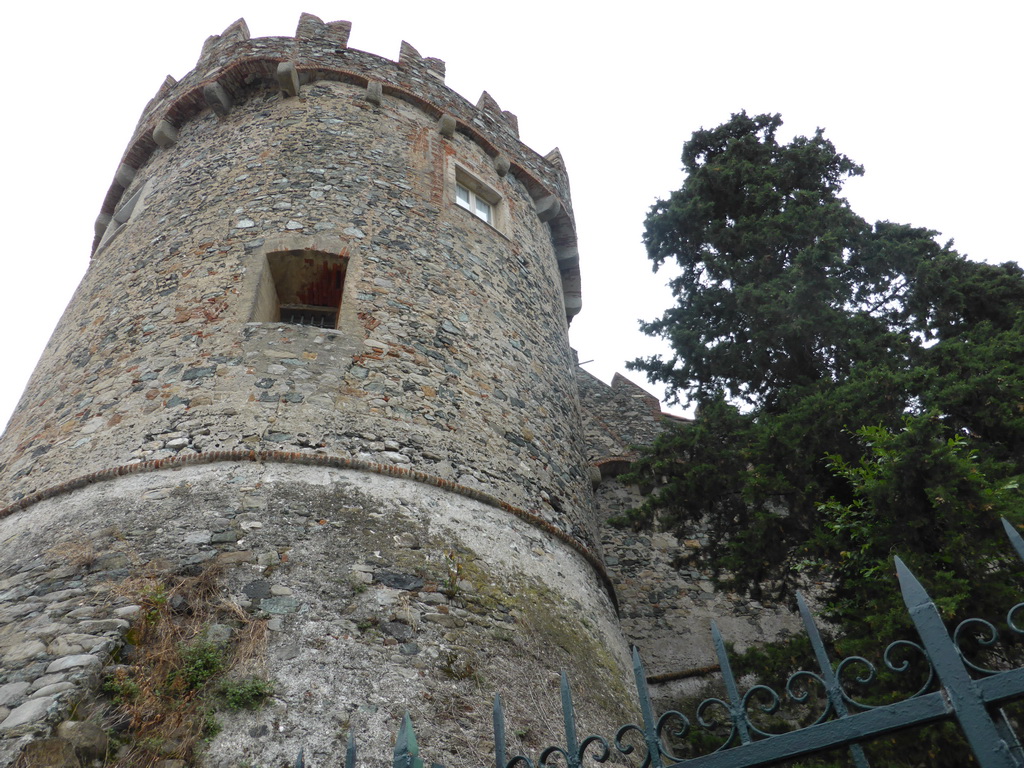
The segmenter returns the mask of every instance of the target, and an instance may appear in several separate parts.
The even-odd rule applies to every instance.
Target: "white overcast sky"
[[[6,53],[1,149],[5,243],[0,270],[0,326],[3,343],[3,375],[0,379],[0,424],[5,424],[60,313],[87,266],[95,217],[141,111],[168,73],[179,79],[193,68],[204,40],[244,15],[253,36],[293,35],[301,11],[353,22],[350,46],[396,60],[403,38],[423,54],[447,61],[447,84],[474,103],[483,89],[519,117],[522,140],[541,154],[559,146],[568,166],[579,234],[584,306],[569,334],[588,370],[606,381],[630,359],[661,349],[637,331],[637,319],[657,316],[670,302],[663,275],[652,274],[641,243],[643,218],[653,202],[681,185],[680,147],[696,128],[716,126],[737,111],[782,113],[783,135],[808,134],[821,125],[839,149],[866,167],[866,176],[846,186],[854,209],[869,220],[886,219],[934,228],[972,257],[989,261],[1019,260],[1024,161],[1017,134],[1024,128],[1022,6],[1014,2],[818,1],[569,3],[562,0],[440,3],[424,1],[231,3],[218,0],[163,2],[64,3],[64,9],[9,2],[0,14]]]

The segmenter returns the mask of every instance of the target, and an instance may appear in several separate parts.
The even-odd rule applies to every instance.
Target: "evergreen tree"
[[[804,567],[821,568],[836,584],[830,596],[834,618],[851,621],[849,643],[887,641],[901,611],[890,559],[898,553],[936,588],[949,617],[1001,607],[1012,577],[1000,571],[1007,559],[998,516],[1024,521],[1015,479],[1024,469],[1024,271],[1010,263],[997,266],[967,260],[929,230],[882,221],[872,226],[853,212],[841,193],[843,182],[863,169],[834,148],[821,132],[779,143],[780,116],[738,114],[719,128],[697,131],[683,149],[684,186],[650,209],[644,243],[656,268],[671,259],[681,272],[670,284],[677,303],[643,329],[668,341],[674,354],[635,361],[632,366],[697,408],[696,423],[664,434],[636,467],[635,475],[661,484],[632,518],[639,523],[655,516],[681,529],[709,525],[713,544],[697,556],[738,588],[782,596]]]

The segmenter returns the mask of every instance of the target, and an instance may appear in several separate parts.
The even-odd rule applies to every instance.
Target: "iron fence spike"
[[[405,720],[403,719],[398,732],[396,739],[394,750],[393,764],[394,768],[407,768],[407,757],[408,753],[407,738],[405,731]]]
[[[493,708],[493,724],[495,740],[495,768],[505,768],[507,757],[505,725],[502,701],[500,694],[495,696]]]
[[[802,590],[797,589],[795,594],[798,606],[802,617],[805,611],[809,614],[809,610],[805,599]]]
[[[419,749],[417,740],[411,718],[407,712],[405,718],[408,730],[409,738],[411,761],[411,768],[423,768],[423,761],[419,754]]]
[[[356,756],[356,743],[354,734],[354,730],[350,725],[346,750],[345,763],[345,768],[355,768]]]
[[[809,638],[816,660],[822,673],[830,685],[834,682],[834,676],[832,666],[819,631],[805,599],[800,591],[797,591],[796,596],[798,607],[802,622]]]
[[[730,711],[730,716],[742,743],[750,743],[751,739],[747,725],[743,702],[739,694],[737,683],[732,670],[723,638],[716,622],[712,619],[711,626],[714,646],[729,699]]]
[[[414,729],[408,711],[403,717],[396,740],[394,755],[394,768],[422,768],[423,763],[419,756],[419,751]]]
[[[841,718],[846,717],[850,714],[843,699],[840,683],[836,676],[819,630],[801,591],[797,589],[796,596],[799,612],[826,687],[826,695],[837,717]],[[861,746],[857,744],[851,744],[849,749],[855,768],[870,768]]]
[[[300,746],[300,749],[297,755],[296,761],[293,768],[305,768],[304,757],[304,748]]]
[[[644,737],[648,752],[651,768],[662,768],[660,741],[646,677],[646,673],[640,656],[638,647],[634,645],[632,649],[632,656],[634,675],[642,717]]]
[[[1019,558],[1024,562],[1024,541],[1016,527],[1004,518],[1001,518],[1003,528]]]
[[[637,647],[633,645],[633,663],[634,677],[637,689],[641,712],[644,722],[645,730],[653,729],[656,727],[646,677],[646,673],[641,660]]]
[[[1020,768],[1020,763],[1013,755],[1007,742],[1001,737],[979,688],[970,675],[958,648],[954,644],[937,608],[920,583],[898,556],[895,561],[905,604],[930,662],[954,711],[954,715],[981,768]]]
[[[899,556],[895,556],[894,561],[903,599],[906,606],[911,612],[920,607],[932,602],[924,587]]]
[[[570,768],[576,768],[579,763],[579,749],[576,731],[574,710],[571,693],[566,672],[562,669],[560,677],[560,686],[567,751],[569,758]]]

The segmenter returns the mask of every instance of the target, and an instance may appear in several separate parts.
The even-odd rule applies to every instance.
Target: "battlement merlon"
[[[97,221],[98,231],[111,219],[129,181],[159,147],[173,146],[179,128],[207,108],[222,116],[229,112],[235,99],[260,86],[280,90],[285,97],[299,93],[301,85],[318,80],[339,80],[367,88],[367,100],[378,102],[383,94],[404,100],[436,118],[441,132],[458,131],[478,144],[494,161],[498,173],[513,173],[527,188],[542,219],[550,224],[560,269],[570,292],[579,285],[577,240],[565,165],[557,148],[543,157],[518,139],[518,121],[515,115],[502,109],[486,90],[475,105],[444,85],[445,65],[441,59],[421,56],[410,44],[402,42],[398,62],[347,47],[352,23],[345,21],[323,22],[314,15],[302,13],[295,36],[251,38],[244,18],[233,23],[221,34],[206,39],[196,68],[179,81],[169,76],[145,109],[105,198]]]

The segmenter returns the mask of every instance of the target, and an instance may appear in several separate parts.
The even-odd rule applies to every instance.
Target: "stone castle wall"
[[[363,755],[385,755],[404,712],[409,710],[433,759],[469,765],[487,759],[490,700],[499,690],[507,696],[513,749],[541,747],[558,718],[557,672],[564,668],[589,697],[580,703],[581,728],[607,733],[629,718],[628,659],[601,553],[567,321],[579,308],[577,259],[567,180],[557,151],[543,158],[518,142],[515,118],[485,94],[475,106],[443,87],[443,64],[403,45],[398,63],[346,48],[348,26],[304,15],[296,37],[249,40],[243,21],[208,41],[195,72],[166,84],[144,113],[101,211],[92,263],[51,340],[0,443],[2,565],[0,571],[0,765],[25,749],[68,749],[66,717],[102,720],[110,702],[95,695],[102,680],[139,678],[152,626],[185,628],[175,648],[208,640],[248,649],[231,674],[257,673],[275,685],[271,704],[255,713],[218,713],[222,731],[200,755],[172,732],[161,737],[162,755],[208,766],[292,762],[301,747],[310,766],[341,763],[349,726],[359,734]],[[277,322],[283,287],[295,275],[279,265],[345,272],[336,329]],[[455,203],[456,181],[493,203],[492,225]]]
[[[799,630],[799,621],[789,606],[765,604],[715,586],[710,574],[695,566],[686,555],[707,545],[709,532],[697,526],[681,535],[658,529],[638,531],[607,523],[644,502],[642,489],[619,480],[643,445],[649,445],[662,430],[685,427],[686,419],[662,414],[658,400],[619,374],[607,386],[579,368],[576,376],[584,409],[584,430],[588,445],[588,457],[595,469],[595,510],[599,520],[606,565],[618,595],[621,626],[629,644],[638,647],[652,682],[651,693],[660,710],[672,708],[707,682],[716,679],[717,661],[711,639],[710,624],[715,619],[726,638],[742,651],[753,644],[775,641]]]
[[[564,287],[555,243],[561,227],[570,227],[564,171],[517,143],[512,124],[486,100],[479,110],[445,89],[428,65],[409,54],[398,64],[314,38],[231,39],[237,30],[207,45],[200,67],[150,104],[122,165],[137,164],[119,200],[135,201],[128,221],[108,224],[88,272],[46,351],[0,445],[0,483],[9,502],[88,473],[114,466],[211,450],[262,449],[320,452],[412,467],[498,496],[532,511],[588,544],[596,542],[588,514],[589,484],[578,438],[579,410],[566,331]],[[271,252],[303,249],[342,254],[348,261],[339,331],[252,321]],[[456,171],[460,168],[502,196],[497,226],[488,226],[453,201]],[[258,70],[274,57],[296,62],[308,80],[299,97],[285,98]],[[185,108],[218,76],[236,91],[232,108],[223,118],[208,108],[185,119]],[[416,102],[385,89],[377,106],[350,73],[416,90]],[[562,222],[541,220],[534,195],[541,182],[559,196]],[[435,112],[458,115],[462,126],[488,130],[487,146],[461,130],[443,135]],[[176,143],[151,148],[153,125],[175,119]],[[503,176],[495,166],[498,153],[516,163]]]

